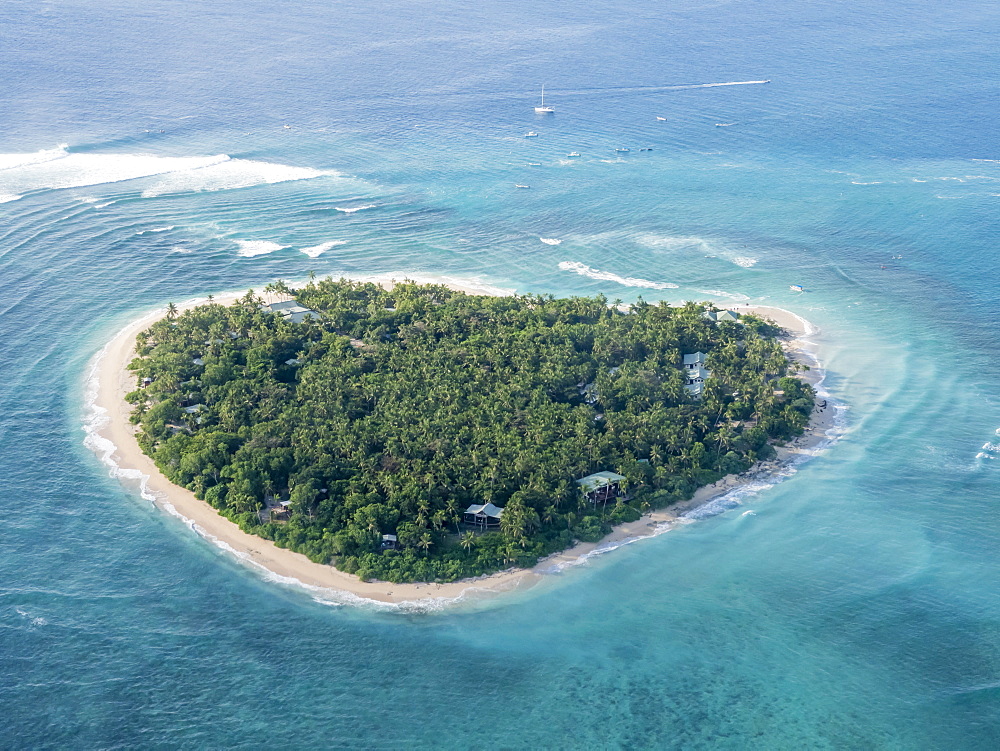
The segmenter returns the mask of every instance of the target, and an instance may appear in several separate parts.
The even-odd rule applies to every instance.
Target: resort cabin
[[[141,384],[142,388],[145,388],[149,386],[153,381],[154,380],[150,377],[144,377],[142,380]]]
[[[601,471],[576,480],[576,483],[585,497],[592,503],[605,502],[623,495],[620,486],[621,481],[626,480],[624,476],[608,471]]]
[[[692,354],[684,354],[682,357],[683,366],[687,369],[692,369],[702,367],[704,366],[707,358],[706,354],[702,352],[697,352]]]
[[[316,311],[303,307],[293,300],[262,305],[262,308],[269,310],[294,323],[300,323],[304,321],[306,317],[311,317],[319,319],[319,315]]]
[[[731,322],[740,323],[740,314],[730,310],[722,310],[720,311],[706,311],[703,315],[705,319],[718,323],[721,322]]]
[[[491,503],[488,503],[479,505],[475,504],[469,506],[464,514],[464,522],[478,528],[485,529],[499,527],[503,511],[503,508],[497,507]]]
[[[397,549],[398,545],[398,539],[396,535],[388,534],[382,535],[381,550]]]

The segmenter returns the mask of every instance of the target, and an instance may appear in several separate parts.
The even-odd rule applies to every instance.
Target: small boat
[[[528,185],[519,184],[515,184],[514,188],[523,189],[527,189],[531,187]]]
[[[579,157],[582,155],[578,152],[573,151],[575,152],[571,152],[566,156],[571,157]]]
[[[801,285],[794,284],[796,285],[789,285],[789,289],[792,291],[797,292],[804,292],[804,287]]]
[[[544,83],[542,87],[541,97],[541,101],[540,105],[534,107],[535,113],[544,114],[550,114],[554,113],[554,109],[550,106],[546,106],[544,102]]]
[[[535,131],[530,131],[524,135],[525,138],[537,137],[538,135]]]
[[[666,118],[664,117],[656,116],[656,120],[659,121],[666,121]]]
[[[527,166],[541,166],[541,163],[535,163],[529,162],[528,161]]]
[[[615,152],[622,153],[626,153],[630,151],[630,149],[628,148],[620,147],[622,148],[617,148],[616,147]]]

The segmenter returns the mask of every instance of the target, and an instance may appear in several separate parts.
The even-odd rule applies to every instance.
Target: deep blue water
[[[984,2],[866,4],[838,2],[406,2],[360,3],[14,2],[0,6],[0,433],[0,746],[14,748],[982,748],[1000,746],[1000,589],[998,486],[1000,412],[996,305],[1000,194],[998,5]],[[87,364],[119,327],[149,309],[202,294],[304,277],[311,269],[322,275],[440,276],[526,292],[606,294],[610,298],[751,300],[789,308],[813,322],[831,396],[845,406],[846,436],[782,482],[741,499],[740,507],[598,558],[493,606],[427,614],[338,606],[253,573],[118,482],[84,444]],[[543,82],[556,115],[540,118],[531,111]],[[769,84],[695,86],[768,79]]]

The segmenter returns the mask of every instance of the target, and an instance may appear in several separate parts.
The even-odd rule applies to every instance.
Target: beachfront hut
[[[608,471],[601,471],[576,480],[576,483],[585,497],[592,503],[605,502],[610,499],[616,498],[623,494],[620,487],[621,481],[626,480],[624,476]]]
[[[398,545],[398,540],[397,535],[389,534],[382,535],[381,550],[397,549]]]
[[[503,507],[498,507],[489,502],[485,504],[474,504],[469,506],[464,514],[464,523],[483,529],[499,527],[503,511]]]
[[[685,368],[690,369],[701,367],[703,367],[708,356],[704,353],[700,351],[692,354],[684,354],[682,357],[682,363]]]

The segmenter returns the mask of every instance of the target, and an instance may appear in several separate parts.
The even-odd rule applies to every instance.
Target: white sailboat
[[[554,109],[550,106],[546,106],[544,100],[544,85],[543,83],[541,94],[541,101],[540,105],[534,107],[535,113],[545,114],[554,113]]]

